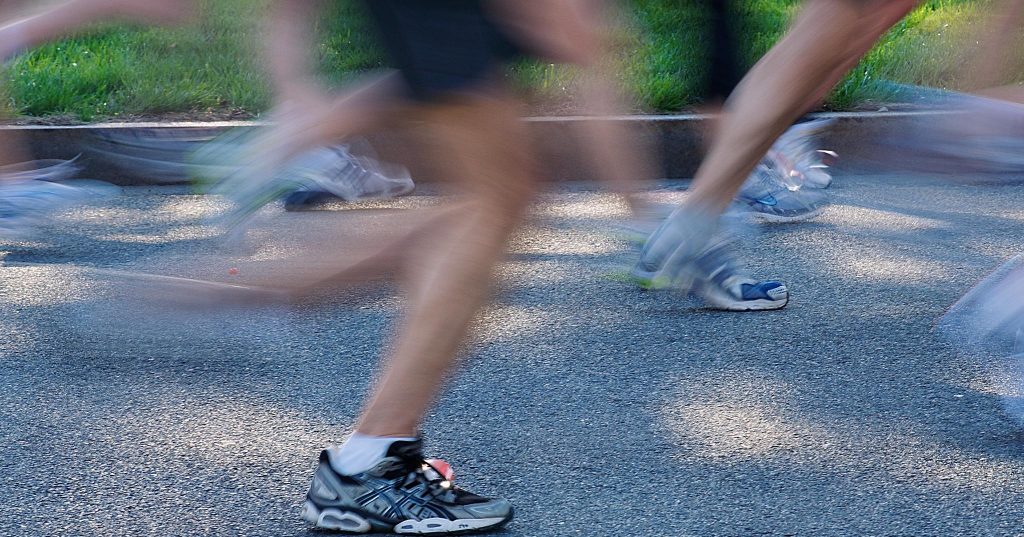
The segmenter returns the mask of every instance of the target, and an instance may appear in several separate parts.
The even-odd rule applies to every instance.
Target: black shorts
[[[737,17],[735,6],[736,0],[708,0],[704,2],[709,18],[708,30],[710,34],[710,45],[708,83],[706,98],[715,101],[725,101],[732,93],[744,76],[738,44],[735,17]]]
[[[413,98],[420,100],[432,100],[444,94],[470,90],[486,81],[502,68],[505,63],[519,55],[519,50],[484,12],[481,0],[366,0],[365,4],[394,66],[401,72]]]

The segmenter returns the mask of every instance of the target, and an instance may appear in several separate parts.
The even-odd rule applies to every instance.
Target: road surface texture
[[[671,293],[641,291],[607,276],[631,262],[636,250],[611,230],[624,211],[617,199],[583,185],[563,185],[545,195],[503,267],[496,302],[482,317],[465,363],[423,428],[430,455],[446,458],[456,469],[458,482],[474,492],[510,497],[518,512],[502,536],[574,535],[1019,535],[1024,529],[1024,436],[1002,411],[979,366],[931,329],[937,317],[972,283],[1024,246],[1024,181],[952,182],[932,177],[840,177],[831,191],[835,204],[815,222],[763,228],[744,237],[743,255],[756,274],[788,282],[793,300],[783,312],[717,313]],[[292,306],[191,313],[142,305],[133,295],[146,289],[89,270],[95,267],[194,276],[206,271],[222,279],[239,257],[270,259],[288,255],[306,240],[331,248],[331,224],[386,225],[379,212],[337,205],[318,212],[286,213],[276,206],[262,215],[250,247],[225,248],[200,219],[221,202],[172,190],[126,189],[123,195],[60,216],[39,242],[0,245],[0,457],[0,535],[226,535],[293,536],[310,534],[297,515],[320,449],[347,436],[373,377],[382,343],[402,306],[394,289],[383,287]],[[375,206],[401,208],[434,203],[434,195],[421,195]],[[679,199],[679,184],[650,192],[653,199]]]

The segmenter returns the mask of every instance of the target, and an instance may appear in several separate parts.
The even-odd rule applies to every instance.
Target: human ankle
[[[356,432],[351,435],[342,445],[333,447],[329,449],[331,467],[341,475],[353,475],[371,469],[386,456],[389,449],[393,443],[401,441],[416,441],[415,435],[403,436],[374,436]]]

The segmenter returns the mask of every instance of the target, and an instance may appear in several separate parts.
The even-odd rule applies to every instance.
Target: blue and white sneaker
[[[789,303],[789,293],[785,284],[777,281],[757,281],[742,274],[732,253],[732,241],[717,232],[718,219],[709,219],[699,215],[687,215],[683,209],[679,209],[654,232],[645,245],[639,260],[630,273],[630,279],[641,287],[652,289],[672,289],[698,297],[711,307],[731,311],[759,311],[781,309]]]
[[[829,204],[828,196],[819,190],[794,188],[787,185],[777,162],[766,158],[758,166],[737,195],[735,203],[742,209],[747,210],[752,220],[762,223],[792,223],[805,221],[820,215]]]
[[[692,293],[714,308],[732,311],[760,311],[780,309],[788,305],[789,295],[787,287],[781,282],[771,280],[758,281],[741,274],[737,268],[737,263],[733,256],[729,241],[721,241],[703,251],[694,261],[698,273]]]
[[[330,449],[323,451],[301,513],[302,519],[316,528],[354,533],[459,534],[493,530],[506,524],[513,518],[513,508],[507,500],[486,498],[463,490],[455,486],[423,459],[421,441],[397,441],[392,444],[383,460],[369,470],[353,475],[343,475],[332,469]]]

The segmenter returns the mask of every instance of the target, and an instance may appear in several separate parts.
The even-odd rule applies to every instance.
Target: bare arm
[[[273,2],[267,23],[264,53],[269,75],[278,102],[307,98],[320,92],[313,80],[314,60],[312,52],[315,47],[315,41],[311,38],[313,34],[314,18],[324,5],[317,0],[278,0]]]

